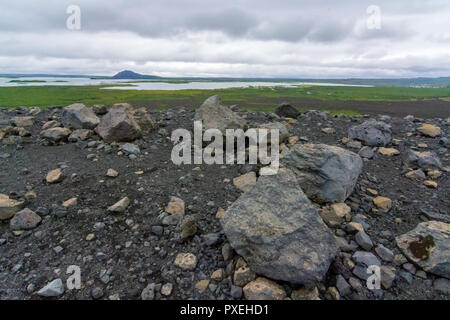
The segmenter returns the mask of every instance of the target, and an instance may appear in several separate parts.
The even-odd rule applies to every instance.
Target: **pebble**
[[[27,208],[24,209],[16,213],[10,221],[10,226],[11,230],[17,231],[20,230],[30,230],[35,228],[38,226],[42,219],[41,217],[31,210]]]
[[[392,200],[386,197],[378,196],[377,197],[373,199],[373,203],[374,203],[376,207],[384,211],[384,212],[388,212],[391,209],[392,205]]]
[[[230,291],[230,295],[235,299],[241,299],[243,292],[242,288],[234,285],[232,285]]]
[[[434,281],[433,286],[434,290],[438,291],[438,292],[446,295],[450,295],[450,280],[443,278],[439,278]]]
[[[367,250],[371,250],[373,246],[373,244],[370,238],[364,231],[361,231],[357,233],[355,237],[356,242],[364,249]]]
[[[154,300],[155,296],[155,283],[150,283],[152,284],[147,285],[143,290],[141,294],[141,299],[144,300]]]
[[[176,257],[176,258],[174,262],[175,265],[183,270],[194,270],[197,264],[197,258],[194,254],[190,253],[179,253]]]
[[[438,186],[438,184],[434,181],[430,180],[426,180],[425,182],[424,180],[424,185],[430,188],[432,188],[436,189]]]
[[[375,249],[375,250],[377,254],[382,260],[387,262],[391,262],[394,260],[394,256],[393,252],[389,249],[385,247],[381,244],[379,244]]]
[[[233,184],[240,190],[244,192],[248,192],[256,183],[256,173],[252,171],[253,172],[250,172],[240,176],[233,179]]]
[[[114,178],[118,176],[120,174],[115,170],[110,168],[110,169],[107,170],[106,176]]]
[[[338,290],[340,295],[342,296],[346,296],[350,294],[352,290],[351,291],[351,287],[342,275],[338,275],[336,279],[336,287]]]
[[[104,294],[102,289],[99,287],[94,287],[91,291],[91,297],[96,300],[102,298]]]
[[[161,288],[161,294],[165,295],[166,296],[170,296],[172,293],[173,288],[173,284],[171,283],[168,283],[164,284]]]
[[[286,293],[282,287],[276,283],[272,281],[265,278],[260,277],[255,280],[247,284],[243,289],[244,295],[247,300],[282,300],[286,297]]]
[[[62,170],[59,168],[49,172],[46,177],[46,179],[47,183],[51,183],[49,184],[61,182],[63,179],[63,177]]]
[[[126,210],[130,203],[130,199],[127,197],[125,197],[107,209],[109,212],[118,213],[123,212]]]
[[[92,241],[95,237],[95,236],[92,232],[90,235],[89,233],[86,237],[86,241]]]
[[[56,297],[61,296],[64,292],[64,286],[62,280],[58,278],[49,283],[37,292],[38,295],[44,297]]]
[[[256,278],[256,276],[254,272],[252,272],[250,268],[246,266],[242,266],[242,267],[236,269],[234,273],[233,280],[234,285],[242,287],[246,285],[248,283],[252,281]]]
[[[174,214],[183,215],[185,214],[185,204],[183,200],[177,197],[172,196],[166,208],[166,212],[170,214]]]
[[[381,284],[384,289],[390,289],[396,276],[396,270],[394,267],[386,266],[381,266],[380,269]]]

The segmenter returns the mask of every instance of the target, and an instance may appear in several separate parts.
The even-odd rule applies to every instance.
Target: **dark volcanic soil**
[[[32,190],[38,195],[26,205],[42,217],[42,223],[35,229],[15,236],[10,230],[8,221],[0,222],[0,239],[6,239],[5,243],[0,243],[0,299],[41,299],[33,293],[55,278],[67,279],[66,270],[70,265],[80,266],[82,274],[82,289],[65,292],[60,299],[91,299],[91,290],[98,286],[103,292],[103,298],[138,299],[144,287],[151,283],[173,285],[173,292],[167,297],[156,292],[156,299],[230,299],[231,274],[221,282],[211,281],[211,286],[201,295],[193,287],[199,280],[209,279],[213,271],[222,268],[230,272],[229,261],[224,261],[221,250],[227,239],[222,234],[220,242],[209,247],[202,238],[208,233],[221,233],[220,223],[215,216],[219,208],[225,209],[242,194],[233,184],[232,179],[255,168],[249,166],[191,165],[175,166],[170,159],[172,147],[169,134],[176,128],[192,128],[193,111],[177,110],[150,113],[157,121],[157,128],[151,132],[145,132],[143,138],[133,142],[140,147],[142,153],[133,160],[118,154],[118,148],[113,145],[110,151],[87,147],[87,142],[71,143],[55,146],[42,146],[38,139],[41,126],[49,117],[51,110],[40,112],[31,130],[32,136],[25,139],[21,147],[1,145],[0,153],[8,153],[10,157],[0,160],[0,192],[21,200],[27,191]],[[408,148],[424,143],[428,146],[422,149],[437,151],[444,167],[450,166],[448,149],[439,146],[439,138],[427,138],[416,133],[408,137],[420,124],[393,117],[390,122],[393,129],[393,138],[401,140],[399,147],[400,155],[391,157],[376,153],[373,160],[364,161],[364,168],[354,192],[346,203],[352,207],[352,217],[362,213],[370,226],[367,232],[375,244],[382,243],[396,254],[400,253],[393,240],[383,238],[382,231],[391,231],[395,237],[414,228],[422,221],[421,207],[448,216],[450,184],[447,171],[437,180],[438,189],[427,188],[422,181],[411,181],[403,175],[402,157]],[[310,143],[324,143],[347,148],[341,142],[350,126],[363,122],[364,118],[325,117],[316,114],[300,117],[290,130],[291,135],[308,138]],[[429,273],[425,279],[415,276],[410,284],[398,275],[391,289],[374,292],[368,290],[362,281],[363,290],[346,297],[353,299],[447,299],[432,288],[435,277]],[[195,237],[183,243],[178,240],[179,230],[174,226],[165,226],[162,236],[152,232],[152,226],[161,226],[160,216],[172,195],[185,200],[186,215],[194,215],[200,228]],[[383,108],[382,113],[400,115],[415,114],[433,117],[439,108],[424,109],[426,102],[417,102],[407,111],[399,111],[403,103]],[[377,190],[379,194],[393,199],[393,207],[389,213],[377,213],[372,210],[370,198],[365,191],[367,187]],[[197,256],[198,263],[195,271],[182,271],[173,265],[176,254],[189,251]],[[318,286],[322,298],[327,287],[335,285],[336,273],[352,273],[342,264],[338,263],[331,267],[326,281]],[[111,214],[105,209],[126,196],[132,200],[125,213]],[[47,184],[44,179],[48,172],[62,166],[65,178],[61,183]],[[269,121],[266,115],[261,113],[239,112],[254,124]],[[64,211],[60,204],[72,197],[78,197],[77,207]],[[448,123],[442,120],[428,120],[441,127],[443,137],[448,135]],[[120,173],[116,179],[104,176],[110,167]],[[327,134],[320,130],[331,126],[337,133]],[[296,288],[284,283],[287,293]],[[88,242],[86,237],[93,232],[96,237]],[[377,103],[358,103],[363,106],[377,106]],[[86,159],[93,153],[96,161]],[[59,245],[62,252],[54,252]],[[360,111],[369,113],[369,107]]]
[[[412,115],[426,119],[431,118],[446,118],[450,117],[450,101],[446,101],[438,99],[423,100],[417,101],[356,101],[352,100],[346,101],[324,101],[316,99],[300,98],[278,98],[274,99],[264,98],[258,98],[254,103],[271,104],[275,106],[281,103],[286,102],[303,110],[352,110],[364,114],[376,115],[383,114],[395,117],[404,117],[408,115]],[[172,108],[180,106],[195,106],[200,105],[203,101],[194,98],[187,100],[179,100],[137,101],[131,102],[137,106],[157,107],[163,105]],[[229,105],[236,104],[245,109],[246,105],[239,101],[228,101]]]

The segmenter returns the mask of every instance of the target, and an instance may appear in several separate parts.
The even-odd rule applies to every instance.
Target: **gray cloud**
[[[110,74],[124,68],[133,69],[137,71],[165,75],[293,76],[307,77],[448,75],[450,44],[450,3],[445,0],[421,1],[417,0],[377,1],[381,11],[381,29],[369,30],[366,26],[366,8],[373,3],[367,0],[350,0],[340,3],[329,0],[286,0],[282,1],[260,0],[231,0],[227,1],[195,0],[108,0],[48,0],[44,1],[17,0],[0,4],[0,72],[63,72]],[[66,7],[74,2],[81,6],[83,28],[79,31],[66,30]]]
[[[232,36],[240,36],[244,35],[258,24],[258,20],[253,16],[243,10],[235,8],[230,8],[222,11],[214,12],[206,12],[195,14],[187,18],[186,28],[195,30],[208,31],[220,31]]]

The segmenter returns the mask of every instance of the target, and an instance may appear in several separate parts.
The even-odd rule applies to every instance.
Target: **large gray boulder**
[[[62,112],[61,121],[66,128],[77,129],[93,129],[99,124],[100,120],[91,108],[87,108],[84,104],[73,104],[64,108]]]
[[[249,191],[245,193],[233,204],[221,218],[221,225],[231,245],[237,253],[245,259],[253,271],[273,279],[288,281],[292,283],[309,285],[321,281],[326,273],[338,250],[335,238],[309,200],[300,189],[295,176],[291,170],[281,168],[277,175],[267,176],[261,176],[254,187]]]
[[[425,170],[428,169],[441,169],[442,165],[438,157],[435,153],[429,151],[421,152],[416,151],[412,150],[409,150],[406,157],[405,161],[408,166],[415,168],[421,168]]]
[[[430,221],[426,222],[422,222],[413,230],[396,238],[397,245],[402,251],[405,256],[411,261],[427,272],[450,279],[450,224],[437,221]]]
[[[381,121],[377,121],[374,119],[370,119],[359,125],[354,126],[348,129],[348,138],[355,140],[358,140],[369,146],[385,146],[391,143],[392,137],[391,126]]]
[[[203,130],[212,129],[218,129],[225,135],[227,129],[241,129],[245,130],[247,128],[247,124],[245,120],[236,113],[232,111],[229,107],[223,106],[221,99],[219,95],[215,95],[207,99],[200,107],[196,109],[195,120],[201,120],[203,125]]]
[[[339,203],[344,202],[353,191],[357,180],[362,170],[363,163],[359,155],[339,147],[322,144],[296,144],[290,149],[283,153],[280,160],[281,164],[293,170],[302,189],[309,198],[318,203]]]
[[[97,132],[102,138],[105,142],[129,142],[133,141],[141,136],[141,129],[134,119],[132,114],[128,110],[124,108],[112,108],[106,115],[102,117],[100,122],[97,128]]]

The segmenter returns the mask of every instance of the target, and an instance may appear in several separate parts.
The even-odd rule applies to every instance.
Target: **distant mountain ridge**
[[[150,75],[143,75],[129,70],[126,70],[122,71],[113,76],[112,79],[157,79],[161,77]]]

